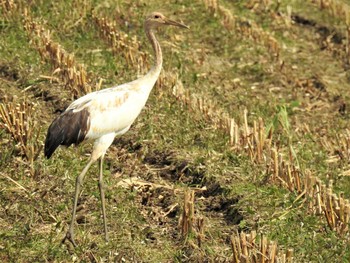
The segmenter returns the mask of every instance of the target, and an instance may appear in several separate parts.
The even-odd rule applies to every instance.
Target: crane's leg
[[[107,243],[109,239],[108,237],[108,234],[106,218],[105,201],[104,186],[105,188],[103,181],[103,161],[104,155],[102,155],[100,159],[100,167],[99,184],[98,182],[99,187],[101,200],[102,207],[103,221],[104,223],[105,239]]]
[[[91,158],[81,173],[76,179],[75,192],[75,196],[74,196],[72,216],[69,229],[66,234],[65,238],[62,240],[62,244],[67,238],[75,247],[76,245],[76,244],[74,240],[74,224],[76,215],[77,203],[80,192],[80,191],[85,175],[90,167],[94,160],[92,159]]]

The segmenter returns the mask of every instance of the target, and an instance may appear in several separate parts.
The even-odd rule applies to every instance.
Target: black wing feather
[[[49,159],[55,151],[60,145],[64,145],[68,147],[72,144],[78,145],[80,143],[84,140],[88,131],[90,127],[90,115],[87,109],[82,110],[74,113],[72,108],[71,110],[65,112],[56,118],[51,124],[48,130],[45,143],[45,147],[44,152],[45,156]]]

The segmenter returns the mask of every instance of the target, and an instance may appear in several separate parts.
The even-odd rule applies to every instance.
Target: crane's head
[[[161,13],[159,12],[152,12],[151,14],[147,16],[145,23],[145,27],[150,28],[158,28],[159,26],[166,25],[170,25],[177,26],[183,28],[189,29],[189,27],[182,23],[169,19]]]

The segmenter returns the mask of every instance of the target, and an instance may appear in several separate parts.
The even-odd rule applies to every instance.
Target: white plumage
[[[88,110],[90,114],[90,128],[86,136],[86,140],[95,139],[113,132],[116,135],[121,135],[126,132],[137,117],[145,105],[151,91],[159,75],[160,69],[151,76],[147,75],[144,77],[123,85],[91,93],[84,96],[72,103],[67,109],[67,111],[71,109],[75,112],[82,110]]]

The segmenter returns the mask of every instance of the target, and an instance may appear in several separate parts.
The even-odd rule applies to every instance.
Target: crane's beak
[[[167,25],[171,25],[183,28],[190,29],[188,26],[182,23],[174,21],[174,20],[169,19],[165,19],[165,24]]]

